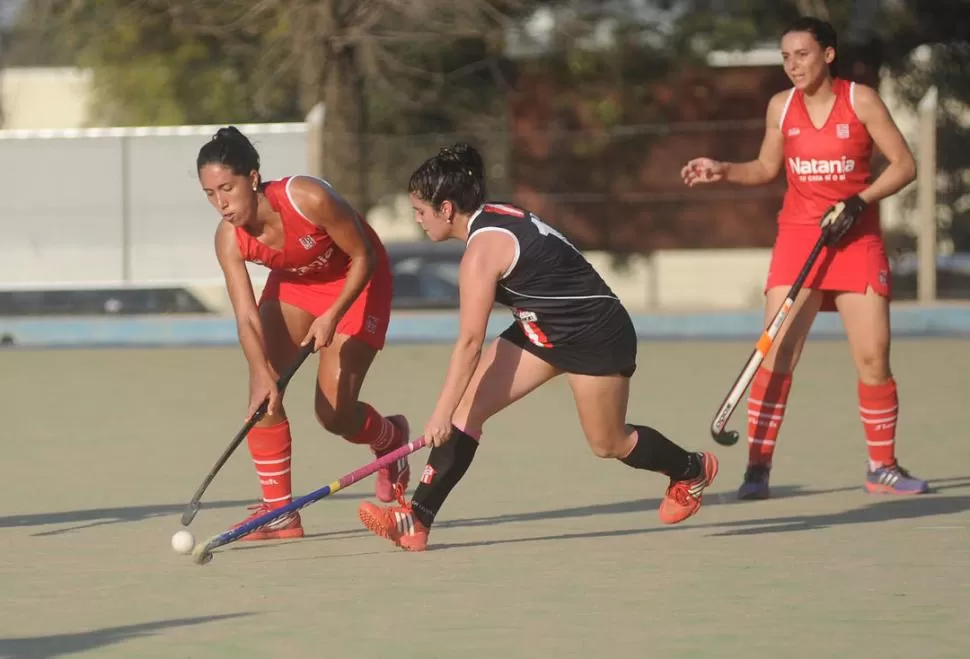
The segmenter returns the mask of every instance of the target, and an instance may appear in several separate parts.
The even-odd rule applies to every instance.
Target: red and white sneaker
[[[712,484],[718,472],[718,460],[714,454],[705,452],[698,455],[701,463],[701,472],[699,476],[691,480],[671,481],[659,509],[659,516],[661,521],[666,524],[675,524],[681,522],[694,515],[701,507],[704,489]]]
[[[358,513],[361,521],[365,527],[375,534],[392,542],[397,546],[408,551],[417,552],[423,551],[427,548],[429,531],[419,520],[414,517],[411,506],[404,500],[404,489],[399,485],[394,489],[399,505],[391,506],[381,506],[365,501],[360,504]]]
[[[242,541],[277,540],[299,538],[305,536],[299,512],[294,511],[286,514],[263,527],[255,530],[239,539]],[[255,511],[244,520],[233,526],[234,529],[239,527],[273,510],[272,506],[264,502],[247,508]]]
[[[387,503],[395,501],[395,485],[400,484],[405,491],[409,483],[410,473],[409,461],[406,455],[387,467],[379,470],[376,475],[375,492],[376,497],[383,502]],[[396,426],[401,434],[401,441],[383,451],[374,453],[378,458],[399,448],[409,441],[409,423],[406,417],[402,415],[387,416],[387,420]]]

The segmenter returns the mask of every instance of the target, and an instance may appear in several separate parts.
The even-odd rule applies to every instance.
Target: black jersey
[[[516,319],[531,342],[545,348],[589,345],[594,342],[611,340],[601,332],[612,325],[610,321],[618,314],[627,315],[618,298],[584,256],[561,234],[528,211],[512,205],[495,203],[484,205],[469,218],[468,243],[478,234],[487,231],[499,231],[510,235],[517,243],[514,261],[497,284],[496,301],[511,308]]]

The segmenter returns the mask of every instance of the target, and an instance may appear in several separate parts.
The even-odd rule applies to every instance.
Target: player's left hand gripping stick
[[[421,437],[393,451],[321,488],[294,500],[288,504],[257,517],[246,523],[215,536],[203,543],[196,545],[192,552],[193,561],[199,565],[204,565],[212,559],[212,550],[231,543],[268,524],[282,516],[305,507],[355,483],[402,458],[426,446],[426,440]]]

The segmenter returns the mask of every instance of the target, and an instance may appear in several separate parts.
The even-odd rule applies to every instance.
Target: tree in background
[[[536,191],[619,199],[645,185],[635,166],[657,143],[646,131],[610,144],[605,135],[651,124],[661,127],[684,119],[668,111],[680,101],[664,97],[684,90],[661,84],[690,66],[702,68],[707,51],[777,43],[782,27],[801,13],[832,19],[842,34],[841,58],[845,75],[876,85],[880,68],[887,65],[898,77],[905,97],[914,105],[931,83],[938,86],[943,105],[940,121],[941,214],[952,213],[940,236],[950,234],[957,249],[970,249],[970,228],[962,169],[969,138],[954,101],[970,104],[970,79],[961,73],[968,59],[969,3],[961,0],[260,0],[35,0],[24,4],[11,63],[84,65],[94,69],[99,122],[119,125],[300,120],[320,101],[326,106],[323,173],[364,208],[387,191],[398,190],[409,169],[443,141],[475,136],[499,179],[509,176],[505,155],[509,104],[522,113],[523,98],[505,80],[527,85],[543,75],[556,81],[555,111],[542,130],[559,135],[546,171],[520,164],[535,179]],[[557,21],[534,53],[519,53],[510,67],[507,38],[551,16]],[[592,243],[633,244],[605,218],[587,223]],[[554,173],[569,159],[589,175],[578,181]],[[934,55],[929,65],[917,66],[909,55],[926,43]],[[681,223],[662,219],[659,231],[682,235]]]
[[[970,252],[970,163],[967,158],[970,148],[970,77],[965,73],[970,64],[970,4],[963,0],[899,0],[892,11],[886,13],[875,23],[872,36],[872,50],[894,77],[903,100],[914,109],[932,86],[937,87],[940,101],[937,129],[938,208],[939,238],[950,241],[955,252]],[[915,203],[915,193],[911,193],[906,201],[911,208]]]
[[[36,64],[74,64],[94,71],[95,119],[101,125],[152,125],[302,120],[318,102],[326,107],[322,140],[323,174],[364,209],[372,200],[370,173],[375,164],[369,154],[369,133],[417,132],[428,128],[450,132],[460,125],[482,124],[494,131],[502,128],[501,94],[496,94],[502,32],[513,13],[528,3],[524,0],[225,0],[37,0],[25,6],[19,22],[18,58]],[[436,100],[445,94],[448,108]]]

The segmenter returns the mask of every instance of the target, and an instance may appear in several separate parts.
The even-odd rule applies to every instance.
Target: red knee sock
[[[402,443],[401,431],[399,427],[381,415],[369,404],[362,402],[358,404],[364,409],[364,421],[360,430],[354,435],[345,438],[351,443],[368,445],[377,453],[384,452],[397,447]]]
[[[755,376],[751,386],[748,404],[748,430],[749,464],[771,466],[775,443],[781,426],[792,381],[791,374],[775,373],[761,366]]]
[[[858,385],[858,393],[861,417],[867,441],[868,454],[871,468],[895,464],[895,436],[898,414],[898,400],[896,382],[891,378],[887,383],[879,385],[868,385],[860,381]]]
[[[291,449],[292,441],[289,422],[286,420],[273,426],[252,428],[248,436],[248,444],[262,489],[264,502],[275,508],[285,505],[291,501],[292,494],[291,483]]]

